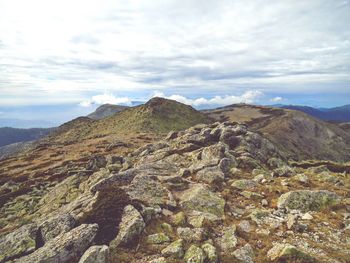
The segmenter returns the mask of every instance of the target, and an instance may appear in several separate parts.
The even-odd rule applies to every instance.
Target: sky
[[[338,106],[350,103],[350,0],[250,0],[188,0],[184,1],[168,0],[73,0],[0,0],[0,117],[6,115],[7,107],[25,107],[74,105],[76,115],[105,103],[132,105],[133,101],[145,101],[154,96],[160,96],[175,99],[198,108],[220,106],[240,102],[259,104],[299,104],[320,107]]]

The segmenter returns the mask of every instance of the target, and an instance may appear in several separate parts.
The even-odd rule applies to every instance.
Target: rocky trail
[[[143,146],[126,155],[95,156],[84,168],[90,173],[75,173],[40,194],[31,210],[32,220],[22,223],[21,227],[2,233],[0,237],[0,262],[77,262],[81,263],[124,262],[151,262],[155,263],[170,262],[240,262],[244,263],[261,262],[323,262],[343,263],[350,262],[350,193],[349,164],[339,164],[336,172],[325,164],[301,165],[289,163],[271,142],[257,133],[249,131],[245,125],[228,122],[198,125],[183,131],[171,132],[161,141]],[[12,209],[10,199],[4,203],[2,209]]]

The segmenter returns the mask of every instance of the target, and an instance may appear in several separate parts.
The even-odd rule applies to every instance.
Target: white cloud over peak
[[[91,97],[91,99],[81,101],[79,104],[80,106],[84,107],[88,107],[92,105],[112,104],[119,105],[129,105],[129,107],[132,103],[131,99],[127,97],[117,97],[115,96],[111,93],[103,93],[105,94],[96,95]]]
[[[179,95],[173,95],[167,96],[162,92],[156,92],[154,93],[153,97],[161,97],[178,101],[179,102],[197,107],[202,106],[208,105],[209,106],[223,106],[238,103],[249,103],[247,104],[256,103],[263,95],[262,91],[255,90],[250,90],[252,91],[247,91],[242,94],[238,96],[229,95],[223,96],[215,96],[212,98],[207,99],[202,97],[193,99],[187,98],[183,96]]]
[[[283,100],[283,98],[281,97],[273,97],[275,98],[271,98],[270,101],[273,102],[279,102]]]

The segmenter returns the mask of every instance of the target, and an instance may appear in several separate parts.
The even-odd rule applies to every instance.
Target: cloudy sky
[[[304,104],[314,106],[335,106],[350,103],[350,2],[342,0],[250,0],[188,0],[184,1],[172,0],[93,0],[0,0],[0,106],[56,105],[69,104],[84,108],[104,103],[130,104],[135,100],[142,101],[156,95],[175,99],[198,107],[210,105],[222,105],[239,102],[267,104]]]

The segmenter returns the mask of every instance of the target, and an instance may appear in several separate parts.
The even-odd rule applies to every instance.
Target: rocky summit
[[[200,124],[183,131],[172,131],[160,141],[144,145],[125,155],[108,155],[90,158],[83,172],[69,174],[58,183],[53,183],[44,191],[26,192],[16,197],[24,200],[14,202],[9,194],[17,189],[8,190],[7,199],[2,201],[2,211],[0,238],[0,262],[77,262],[81,263],[130,262],[184,262],[193,263],[240,262],[244,263],[261,262],[323,262],[344,263],[350,260],[350,181],[348,176],[349,166],[345,163],[289,162],[275,145],[258,133],[250,131],[246,125],[229,122],[217,122],[210,124]],[[25,220],[18,220],[20,213],[32,215]]]

